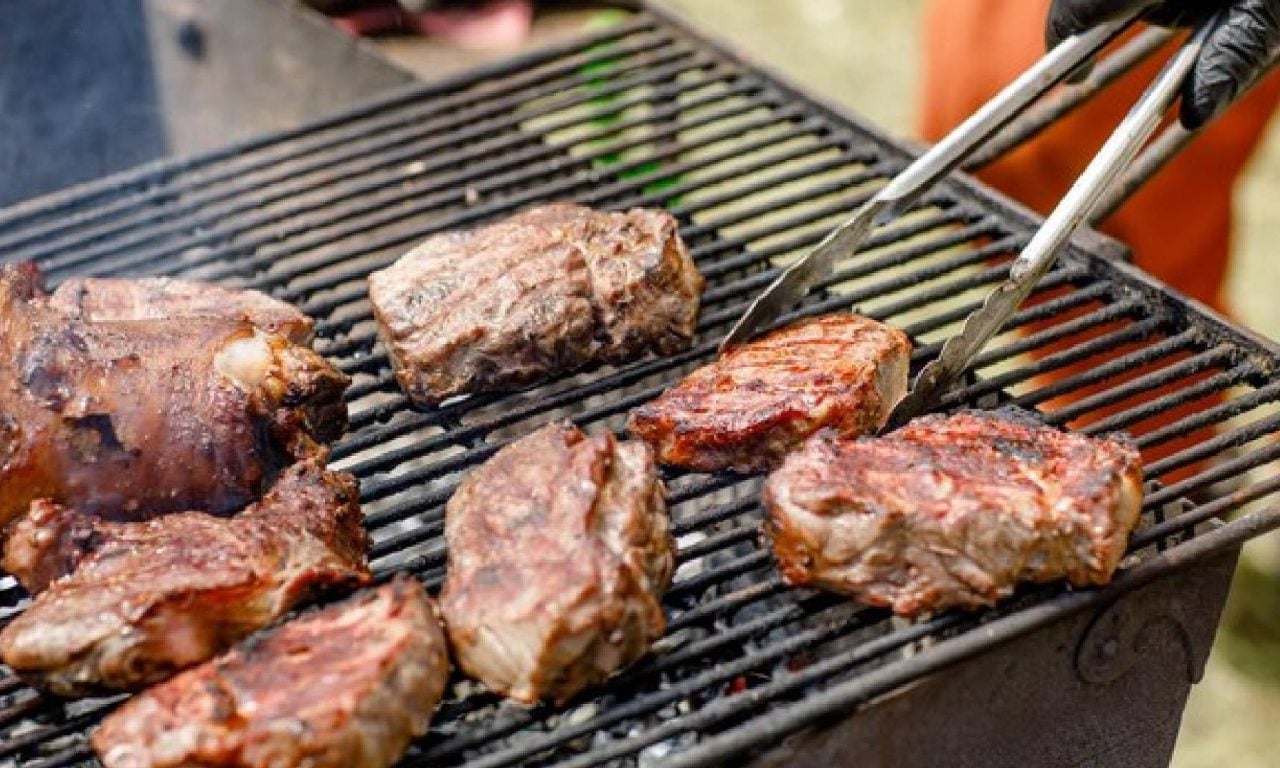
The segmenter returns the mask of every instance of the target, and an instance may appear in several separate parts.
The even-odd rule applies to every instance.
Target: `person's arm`
[[[1154,3],[1149,0],[1053,0],[1046,23],[1046,36],[1050,48],[1069,36],[1102,22],[1147,6],[1152,7],[1143,17],[1160,25],[1192,25],[1220,10],[1225,11],[1217,23],[1183,89],[1180,120],[1189,130],[1201,126],[1232,102],[1243,87],[1267,65],[1280,44],[1280,0],[1166,0]]]

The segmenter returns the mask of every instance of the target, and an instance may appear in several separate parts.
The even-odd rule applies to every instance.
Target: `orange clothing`
[[[1222,292],[1231,244],[1234,185],[1259,141],[1280,96],[1280,78],[1271,77],[1225,113],[1101,225],[1102,230],[1130,246],[1137,264],[1180,292],[1220,310],[1225,309]],[[929,0],[924,27],[924,80],[919,130],[925,139],[938,140],[1044,53],[1043,26],[1050,0]],[[1156,55],[1031,141],[980,172],[979,178],[1044,214],[1053,208],[1155,75],[1166,57]],[[1138,434],[1172,423],[1222,401],[1212,396],[1172,409],[1134,425]],[[1157,445],[1143,453],[1148,461],[1165,458],[1213,435],[1202,431]],[[1047,404],[1051,409],[1147,371],[1139,370]],[[1079,425],[1136,404],[1133,398],[1109,408],[1095,409]],[[1055,373],[1049,380],[1078,374],[1099,362],[1097,358]],[[1158,478],[1173,483],[1204,467],[1194,464]],[[1148,401],[1189,384],[1185,381],[1135,398]],[[1058,349],[1079,342],[1067,339]]]
[[[1280,78],[1273,77],[1260,84],[1246,99],[1232,107],[1112,216],[1100,229],[1131,246],[1137,264],[1181,292],[1222,310],[1221,293],[1231,244],[1233,185],[1255,149],[1280,96]],[[928,140],[939,139],[1044,53],[1043,25],[1050,0],[932,0],[927,7],[924,30],[924,83],[919,132]],[[1153,77],[1165,58],[1157,55],[1034,140],[981,172],[979,178],[1044,214],[1054,206]]]

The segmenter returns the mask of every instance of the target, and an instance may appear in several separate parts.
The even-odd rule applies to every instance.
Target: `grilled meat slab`
[[[703,280],[678,235],[676,220],[663,211],[638,209],[610,214],[570,204],[545,205],[475,231],[442,233],[427,240],[392,265],[369,276],[370,297],[400,385],[415,402],[431,404],[459,394],[513,389],[598,361],[623,364],[651,351],[667,355],[687,348],[693,338]]]
[[[18,522],[6,546],[4,567],[39,594],[29,608],[0,632],[0,657],[19,675],[62,696],[77,696],[101,690],[139,688],[206,660],[243,637],[271,623],[317,589],[362,584],[370,578],[365,561],[369,541],[363,529],[355,478],[323,470],[323,455],[298,464],[283,472],[269,493],[232,520],[194,512],[167,515],[145,522],[108,522],[73,509],[47,504],[35,505],[32,515]]]
[[[228,289],[202,282],[164,277],[122,279],[78,277],[66,280],[49,296],[49,305],[68,317],[87,322],[104,322],[187,319],[201,317],[218,317],[226,319],[245,319],[259,329],[282,336],[295,344],[307,344],[313,336],[314,322],[294,306],[255,290],[245,289]]]
[[[58,312],[43,293],[38,272],[30,265],[0,267],[0,526],[24,512],[33,500],[43,498],[116,519],[188,510],[228,513],[257,498],[280,468],[315,453],[345,430],[346,408],[343,397],[349,379],[308,348],[252,326],[245,318],[194,317],[177,320],[83,322]]]
[[[1138,451],[1123,437],[1096,439],[1068,434],[1043,425],[1024,413],[963,412],[952,416],[926,416],[883,438],[844,439],[823,433],[792,453],[765,483],[766,531],[787,582],[822,587],[907,615],[956,606],[971,608],[991,605],[1021,582],[1047,582],[1064,578],[1077,587],[1108,583],[1140,514],[1142,472]]]
[[[389,584],[285,624],[204,665],[188,671],[137,696],[104,720],[91,741],[106,768],[176,768],[183,766],[238,768],[384,768],[395,762],[412,738],[424,734],[448,680],[446,643],[434,605],[417,582],[403,576]]]
[[[663,489],[650,452],[641,442],[618,443],[611,434],[589,437],[569,423],[552,424],[502,449],[463,481],[447,506],[448,575],[440,599],[458,666],[493,689],[525,703],[547,698],[561,702],[641,657],[666,628],[658,598],[670,584],[674,560],[674,540],[670,534]]]
[[[832,428],[848,436],[877,430],[907,387],[911,344],[903,332],[861,316],[839,313],[802,320],[726,353],[632,413],[627,429],[653,446],[661,463],[702,471],[758,471],[775,466],[785,453],[822,428]]]

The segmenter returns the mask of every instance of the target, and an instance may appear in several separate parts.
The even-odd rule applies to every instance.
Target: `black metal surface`
[[[981,653],[940,674],[930,676],[875,702],[857,715],[792,734],[764,753],[752,768],[824,768],[854,764],[861,768],[1079,768],[1083,766],[1123,766],[1127,768],[1169,768],[1190,686],[1201,679],[1236,563],[1236,552],[1226,552],[1132,590],[1100,608],[1065,617],[1007,643],[996,652]]]
[[[785,258],[810,245],[908,157],[887,139],[752,67],[656,12],[641,12],[617,26],[575,42],[442,83],[405,90],[316,125],[203,156],[142,169],[0,212],[0,258],[41,260],[55,279],[74,274],[179,274],[262,288],[318,316],[321,349],[353,376],[351,433],[335,448],[336,464],[359,474],[378,575],[410,570],[434,589],[443,577],[442,507],[461,475],[510,440],[566,414],[589,429],[620,429],[627,412],[712,354],[719,337]],[[992,612],[945,615],[907,624],[831,596],[785,588],[758,543],[757,478],[671,474],[669,499],[682,550],[676,582],[666,599],[670,630],[646,661],[562,709],[515,707],[460,680],[405,765],[597,765],[674,759],[685,765],[718,762],[995,645],[1280,524],[1270,507],[1202,536],[1190,529],[1204,519],[1275,501],[1279,391],[1270,382],[1280,350],[1167,292],[1121,262],[1116,245],[1087,235],[1074,246],[980,361],[977,373],[947,403],[986,406],[1010,399],[1084,431],[1127,428],[1150,450],[1178,446],[1147,466],[1151,488],[1133,559],[1110,592],[1068,591],[1056,585],[1027,590]],[[428,234],[493,219],[538,201],[558,198],[604,206],[661,205],[671,209],[708,282],[698,341],[688,354],[584,372],[518,394],[457,399],[430,410],[412,410],[397,389],[374,335],[363,278]],[[906,328],[918,345],[917,367],[1005,272],[1004,265],[1036,225],[1022,210],[968,182],[954,181],[876,237],[792,316],[851,308]],[[84,733],[116,700],[60,705],[6,677],[0,675],[0,759],[27,765],[72,765],[90,758]],[[5,614],[22,609],[22,594],[7,578],[0,585]],[[1152,418],[1190,404],[1196,411],[1169,422]],[[1219,429],[1186,445],[1175,442],[1206,425]]]

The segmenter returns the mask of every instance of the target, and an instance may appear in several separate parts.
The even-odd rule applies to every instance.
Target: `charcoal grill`
[[[461,475],[513,438],[565,415],[592,430],[620,429],[629,411],[711,355],[720,336],[784,261],[812,244],[907,161],[909,151],[853,118],[753,66],[661,10],[636,5],[624,22],[573,41],[444,81],[401,89],[325,120],[199,156],[154,164],[0,211],[0,255],[39,261],[54,281],[73,275],[175,274],[264,289],[318,317],[319,348],[352,376],[350,433],[334,450],[335,464],[360,476],[379,579],[407,570],[435,590],[443,577],[442,507]],[[943,406],[1017,404],[1089,434],[1125,428],[1150,452],[1146,511],[1121,574],[1106,590],[1030,587],[992,611],[906,621],[827,595],[783,586],[758,538],[758,478],[687,474],[668,475],[681,566],[666,602],[671,627],[650,658],[563,708],[514,706],[458,679],[426,738],[411,748],[404,765],[712,765],[748,756],[764,765],[1162,765],[1168,761],[1185,697],[1208,652],[1239,546],[1278,524],[1280,385],[1271,380],[1280,349],[1168,290],[1128,265],[1118,244],[1085,232]],[[363,278],[430,233],[478,224],[534,203],[562,198],[603,207],[664,206],[674,213],[708,283],[697,342],[689,353],[587,372],[511,395],[460,398],[435,408],[412,409],[398,390],[375,335]],[[792,317],[851,308],[905,328],[917,343],[916,367],[1006,272],[1006,264],[1036,226],[1035,216],[968,179],[956,177],[848,260]],[[0,677],[0,763],[49,767],[92,763],[85,735],[118,698],[62,705],[25,687],[6,671]],[[27,598],[9,578],[0,584],[5,616],[21,611]]]

